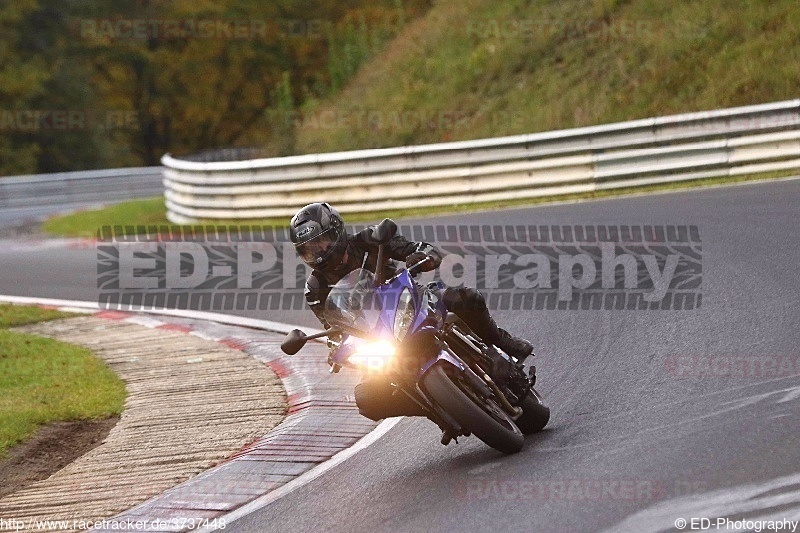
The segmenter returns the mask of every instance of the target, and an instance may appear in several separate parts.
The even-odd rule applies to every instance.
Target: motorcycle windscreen
[[[374,285],[374,275],[366,269],[356,269],[345,276],[332,288],[326,300],[324,308],[324,318],[331,326],[357,333],[371,333],[379,323],[382,308],[380,304],[380,298],[376,295]]]

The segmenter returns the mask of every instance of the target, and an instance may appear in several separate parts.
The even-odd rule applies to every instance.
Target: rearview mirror
[[[380,244],[387,244],[396,234],[398,229],[396,223],[387,217],[379,224],[374,228],[372,238]]]
[[[285,338],[281,345],[281,350],[288,355],[293,355],[303,348],[308,339],[304,332],[298,329],[294,329]]]

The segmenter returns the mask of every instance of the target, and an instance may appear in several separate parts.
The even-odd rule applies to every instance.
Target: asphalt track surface
[[[800,292],[797,283],[800,258],[800,181],[796,180],[435,218],[438,224],[680,224],[700,226],[703,244],[703,307],[689,311],[496,311],[498,322],[534,341],[540,388],[554,413],[547,431],[527,438],[522,452],[505,457],[472,438],[444,447],[438,443],[438,428],[421,419],[405,419],[365,450],[279,500],[229,525],[225,531],[424,531],[450,529],[469,531],[671,531],[679,518],[800,519]],[[0,293],[90,300],[95,297],[95,250],[52,248],[33,251],[6,245],[0,252]],[[668,362],[684,355],[712,365],[730,358],[779,359],[784,366],[776,373],[754,371],[740,377],[693,369],[679,376]],[[259,318],[314,325],[308,313],[293,312]]]

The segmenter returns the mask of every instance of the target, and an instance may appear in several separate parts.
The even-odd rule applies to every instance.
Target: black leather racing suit
[[[328,325],[325,321],[323,316],[324,304],[332,286],[347,274],[357,268],[361,268],[366,254],[370,254],[369,259],[365,267],[373,273],[376,265],[378,246],[369,241],[367,235],[368,229],[364,231],[348,237],[347,247],[341,264],[328,266],[324,269],[314,269],[307,279],[305,287],[305,298],[311,309],[327,329]],[[432,259],[423,270],[431,270],[439,266],[442,258],[441,253],[432,245],[422,242],[411,242],[399,235],[392,238],[384,248],[384,273],[388,278],[395,272],[396,266],[392,260],[403,261],[414,253],[423,253]]]
[[[313,270],[307,279],[305,287],[305,297],[311,309],[327,330],[329,326],[323,318],[324,303],[332,287],[349,272],[362,267],[365,255],[369,252],[369,259],[364,267],[373,272],[376,266],[378,246],[369,240],[368,236],[371,229],[367,230],[348,237],[347,247],[341,264]],[[392,396],[393,388],[385,378],[369,377],[355,387],[355,398],[361,414],[373,420],[396,416],[406,416],[425,415],[420,407],[404,395],[400,394]],[[441,295],[446,308],[460,317],[476,334],[489,343],[495,343],[497,339],[497,328],[489,313],[483,295],[474,288],[446,288]],[[408,241],[405,237],[397,235],[384,247],[385,266],[384,273],[390,277],[397,268],[393,260],[414,264],[423,254],[432,259],[423,265],[422,271],[432,270],[440,265],[443,256],[436,247],[428,243]],[[416,255],[415,260],[405,261]]]

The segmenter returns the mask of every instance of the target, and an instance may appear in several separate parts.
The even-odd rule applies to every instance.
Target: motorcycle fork
[[[462,358],[469,366],[472,371],[486,383],[509,416],[515,420],[522,414],[522,409],[512,405],[505,394],[482,366],[478,360],[483,354],[482,350],[470,338],[455,327],[451,327],[448,333],[453,335],[462,344],[473,353],[473,357]]]
[[[403,393],[422,409],[431,420],[444,430],[447,429],[458,434],[463,434],[463,428],[448,414],[434,405],[420,400],[420,398],[425,398],[425,396],[417,384],[415,387],[416,389],[413,393],[408,391],[405,387],[396,384],[392,395]]]

